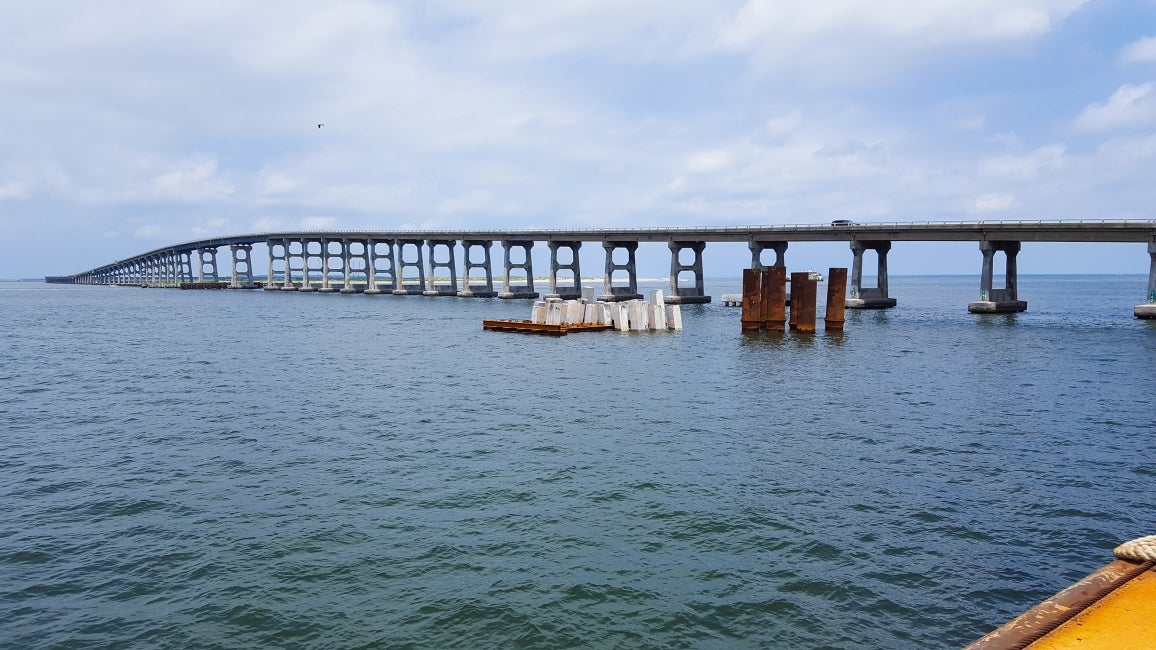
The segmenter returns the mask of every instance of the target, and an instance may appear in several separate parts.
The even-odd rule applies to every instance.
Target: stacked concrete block
[[[553,298],[533,303],[530,322],[553,325],[599,324],[611,326],[620,331],[682,331],[681,305],[666,305],[661,289],[652,292],[650,301],[636,300],[614,302],[579,300],[564,300]]]

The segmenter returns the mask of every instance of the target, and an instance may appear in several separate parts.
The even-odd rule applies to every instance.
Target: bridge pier
[[[851,242],[851,249],[853,253],[852,275],[850,285],[850,296],[845,303],[845,308],[856,309],[885,309],[897,306],[897,300],[888,296],[888,286],[887,255],[891,247],[891,241],[862,241],[856,240]],[[877,258],[877,287],[862,287],[862,277],[863,253],[867,250],[872,250],[876,252]]]
[[[343,285],[339,293],[346,294],[352,294],[357,292],[354,275],[360,272],[366,276],[366,287],[369,287],[369,254],[368,247],[365,242],[347,238],[342,238],[343,275]],[[360,247],[360,253],[354,251],[355,247]],[[354,260],[360,261],[356,266]]]
[[[505,271],[503,291],[497,295],[499,299],[534,299],[539,297],[538,293],[534,290],[531,251],[534,242],[522,240],[503,240],[502,244],[504,249],[504,265]],[[511,272],[514,268],[524,270],[526,285],[511,285]],[[522,248],[524,253],[524,263],[512,263],[511,252],[512,248]]]
[[[1148,245],[1148,252],[1150,256],[1150,270],[1147,295],[1147,303],[1138,305],[1134,308],[1134,317],[1142,319],[1156,319],[1156,242],[1150,242]]]
[[[772,250],[776,253],[776,258],[773,266],[785,268],[785,253],[790,242],[784,241],[761,241],[749,240],[748,246],[752,253],[751,269],[762,270],[766,268],[762,260],[762,254],[764,250]]]
[[[968,303],[968,311],[972,313],[997,313],[1020,312],[1027,310],[1027,302],[1018,299],[1016,257],[1021,248],[1021,243],[1017,241],[983,241],[979,243],[983,259],[980,297],[979,301]],[[1005,252],[1005,289],[993,289],[994,257],[996,252]]]
[[[582,293],[579,255],[580,241],[551,241],[547,242],[551,255],[550,292],[544,297],[547,299],[556,298],[564,300],[575,300],[581,297]],[[566,269],[572,273],[572,283],[568,286],[558,286],[558,272]],[[560,248],[568,248],[571,252],[571,261],[566,264],[560,263],[558,257],[558,249]]]
[[[636,253],[639,242],[635,241],[604,241],[603,246],[605,250],[605,265],[604,294],[598,296],[598,300],[610,302],[637,300],[643,299],[637,288]],[[615,271],[625,271],[627,275],[627,286],[615,286],[613,283]],[[613,256],[615,249],[623,249],[627,251],[627,261],[621,264],[615,263]]]
[[[379,284],[378,275],[387,275],[389,279],[387,286],[387,291],[392,292],[397,286],[398,275],[396,268],[394,250],[394,240],[381,240],[368,239],[367,244],[367,249],[369,253],[370,266],[369,273],[370,281],[365,291],[366,294],[374,295],[382,293]]]
[[[288,248],[286,240],[281,239],[267,239],[266,242],[269,258],[267,277],[264,289],[267,291],[278,291],[280,288],[275,278],[277,262],[279,262],[284,270],[288,268],[287,252]],[[284,279],[280,280],[283,284]]]
[[[335,244],[341,244],[337,241],[329,238],[322,237],[320,241],[320,256],[321,282],[320,286],[317,290],[318,293],[333,293],[335,290],[333,286],[331,275],[333,268],[332,262],[336,259],[343,260],[343,250],[335,253],[331,247]]]
[[[297,291],[302,292],[313,292],[317,290],[312,284],[313,271],[315,270],[321,273],[324,266],[323,261],[325,251],[324,249],[325,239],[314,239],[302,238],[301,242],[302,250],[302,279]],[[310,247],[312,243],[317,243],[319,247],[316,256],[311,252]],[[322,277],[322,286],[324,286],[324,277]]]
[[[458,297],[475,297],[488,298],[495,297],[499,294],[493,287],[493,277],[491,259],[492,240],[462,240],[464,273],[463,274],[462,290],[457,293]],[[484,284],[472,284],[473,280],[472,271],[479,268],[484,271]],[[480,248],[482,252],[482,261],[474,262],[472,254],[474,248]]]
[[[668,243],[671,253],[670,280],[670,295],[664,299],[667,304],[702,304],[711,302],[711,297],[705,294],[702,254],[707,242],[699,241],[678,241],[672,240]],[[693,273],[694,286],[690,287],[679,286],[679,276],[684,272]],[[680,258],[682,250],[691,250],[694,254],[694,261],[689,264],[683,264]]]
[[[429,296],[458,296],[458,286],[454,251],[456,244],[456,240],[428,240],[428,271],[426,288],[422,295]],[[436,280],[436,273],[439,268],[448,271],[450,283],[446,285],[437,285]],[[436,254],[439,247],[444,247],[447,252],[447,259],[443,262],[438,262]]]
[[[396,262],[399,273],[395,283],[396,287],[392,293],[396,295],[421,295],[425,289],[425,272],[422,257],[422,246],[425,240],[399,239],[396,242]],[[408,267],[416,269],[418,280],[417,284],[405,284],[405,272]],[[416,257],[411,261],[406,260],[406,246],[413,246]]]
[[[294,283],[293,278],[293,265],[294,261],[301,261],[302,265],[304,264],[301,254],[293,253],[292,248],[294,240],[287,238],[284,240],[285,252],[285,271],[281,291],[296,291],[297,287]]]
[[[217,251],[217,247],[207,247],[197,249],[199,261],[198,270],[198,281],[203,282],[208,281],[215,282],[219,281],[217,270],[216,257]],[[206,281],[206,275],[210,278]]]
[[[252,261],[251,254],[252,244],[233,244],[229,246],[232,258],[231,273],[229,288],[234,289],[249,289],[254,287],[252,276]]]

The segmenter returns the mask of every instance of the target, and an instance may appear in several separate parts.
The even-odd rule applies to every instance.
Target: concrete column
[[[454,252],[456,244],[456,240],[429,240],[427,244],[428,248],[428,274],[426,280],[427,284],[423,296],[458,296],[458,287]],[[435,282],[438,269],[443,269],[448,272],[449,280],[449,285],[439,285]],[[437,259],[437,252],[440,247],[444,247],[447,252],[446,261],[440,263]]]
[[[373,280],[369,283],[371,288],[367,288],[367,293],[380,293],[376,279],[377,273],[387,273],[391,279],[387,285],[387,291],[391,292],[399,287],[394,255],[394,240],[367,240],[367,249],[373,274]],[[379,252],[378,247],[383,245],[385,249],[384,253]]]
[[[341,244],[338,241],[322,237],[319,241],[320,247],[320,258],[321,284],[317,291],[320,293],[331,293],[335,291],[332,285],[331,274],[334,271],[330,264],[332,255],[331,248],[333,244]]]
[[[291,248],[292,240],[286,237],[283,241],[284,246],[285,266],[284,276],[281,288],[282,291],[295,291],[296,289],[292,277],[292,262],[295,257],[299,257],[291,252]]]
[[[422,257],[422,248],[425,240],[403,239],[396,240],[397,249],[395,261],[398,269],[398,275],[396,281],[397,288],[393,291],[393,295],[421,295],[425,289],[425,272]],[[416,269],[418,280],[417,284],[405,284],[405,273],[407,268]],[[407,247],[412,247],[415,252],[415,258],[407,261],[406,257]]]
[[[545,297],[548,299],[555,298],[566,300],[575,300],[581,297],[582,291],[579,252],[581,241],[547,241],[551,254],[550,291]],[[568,286],[558,287],[558,271],[568,270],[573,274],[572,283]],[[571,261],[567,264],[561,264],[558,260],[558,248],[568,248],[571,252]]]
[[[774,250],[776,257],[773,267],[785,267],[785,253],[790,242],[784,241],[761,241],[749,240],[748,245],[752,253],[752,258],[751,269],[760,270],[766,268],[762,261],[762,251],[769,249]]]
[[[280,259],[287,269],[286,249],[284,240],[267,238],[266,243],[269,259],[267,276],[264,289],[268,291],[273,291],[280,290],[275,280],[275,262]],[[281,251],[280,255],[276,254],[279,247]]]
[[[534,299],[540,296],[534,289],[533,282],[532,257],[531,252],[534,242],[523,240],[503,240],[502,244],[504,251],[504,276],[503,291],[497,295],[500,299]],[[525,285],[512,285],[511,280],[511,272],[515,269],[521,269],[525,274]],[[524,261],[520,263],[513,263],[511,257],[512,248],[522,248],[524,252]]]
[[[1018,299],[1018,277],[1016,258],[1021,247],[1020,241],[980,241],[980,249],[983,259],[981,274],[981,290],[980,301],[968,303],[968,311],[972,313],[996,313],[1021,312],[1027,310],[1027,303]],[[993,287],[994,275],[994,257],[997,252],[1003,252],[1005,256],[1005,287],[1001,289]]]
[[[618,301],[640,300],[644,297],[637,290],[636,252],[638,245],[638,241],[604,241],[603,246],[605,250],[605,262],[604,294],[597,299],[611,302]],[[625,271],[627,275],[627,286],[613,286],[614,271]],[[625,264],[618,264],[614,262],[613,255],[614,251],[619,248],[627,250],[628,258]]]
[[[1144,319],[1156,319],[1156,242],[1150,242],[1148,245],[1148,252],[1150,256],[1150,270],[1147,293],[1147,303],[1138,305],[1134,308],[1134,317]]]
[[[346,294],[356,293],[352,281],[352,258],[351,243],[348,238],[342,238],[341,243],[342,275],[342,286],[339,293]]]
[[[254,288],[252,276],[252,265],[251,252],[252,246],[249,244],[232,244],[230,250],[232,255],[231,276],[229,287],[233,289],[250,288]]]
[[[217,251],[216,247],[205,247],[197,250],[199,262],[198,267],[198,281],[219,282],[216,261],[216,255]]]
[[[491,254],[492,240],[462,240],[463,252],[463,263],[464,269],[462,290],[458,292],[458,297],[496,297],[499,293],[493,289],[493,278],[491,260]],[[472,284],[471,271],[477,268],[483,269],[484,275],[484,284],[478,285]],[[474,247],[482,249],[482,260],[475,262],[472,256]]]
[[[298,290],[301,292],[312,292],[316,290],[311,279],[311,270],[321,270],[319,266],[315,266],[311,263],[314,257],[310,252],[309,248],[310,244],[315,242],[322,246],[324,240],[320,239],[313,240],[304,238],[301,240],[302,250],[302,281]]]
[[[706,242],[671,241],[667,243],[671,253],[670,280],[670,295],[666,298],[665,302],[673,304],[701,304],[711,302],[711,297],[705,294],[702,255],[705,248]],[[679,285],[679,277],[682,272],[689,272],[693,273],[695,283],[693,287],[684,287]],[[682,265],[680,258],[681,251],[690,249],[694,252],[694,261],[688,265]]]
[[[891,241],[863,241],[855,240],[850,243],[853,257],[850,292],[850,297],[846,300],[845,307],[852,309],[883,309],[897,306],[897,300],[888,296],[888,284],[887,255],[891,246]],[[877,256],[877,287],[862,287],[862,277],[863,255],[866,250],[874,250]]]

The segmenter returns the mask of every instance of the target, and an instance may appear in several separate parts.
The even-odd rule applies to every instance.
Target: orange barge
[[[553,324],[535,323],[529,320],[503,320],[491,319],[482,321],[484,330],[541,334],[555,336],[562,336],[572,332],[603,331],[615,329],[612,325],[594,324]]]

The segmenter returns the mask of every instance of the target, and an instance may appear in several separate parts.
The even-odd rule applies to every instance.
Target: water
[[[1156,392],[1156,325],[1131,318],[1131,307],[1143,299],[1146,277],[1023,277],[1019,282],[1029,313],[975,317],[964,309],[977,292],[976,278],[894,278],[890,284],[901,305],[893,311],[850,313],[843,336],[740,335],[736,308],[684,307],[686,330],[680,334],[588,333],[553,339],[482,331],[481,318],[526,317],[529,303],[518,301],[0,284],[0,539],[0,646],[25,648],[356,647],[697,648],[920,648],[961,646],[1109,561],[1112,546],[1154,531],[1152,397]],[[708,285],[712,295],[738,290],[737,279]]]

